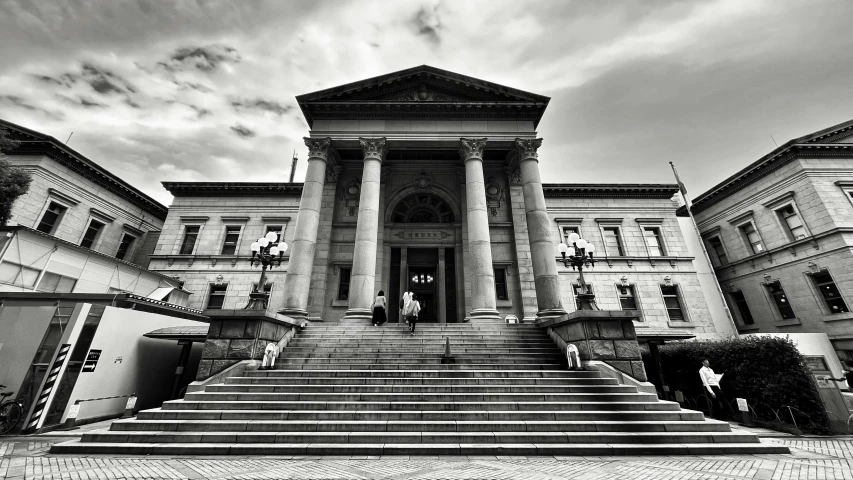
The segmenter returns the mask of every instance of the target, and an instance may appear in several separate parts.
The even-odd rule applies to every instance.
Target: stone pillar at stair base
[[[204,313],[211,318],[210,325],[195,380],[204,380],[243,360],[253,359],[261,362],[267,343],[278,343],[287,336],[289,332],[301,324],[301,320],[289,318],[282,315],[256,310],[209,310]]]
[[[641,382],[646,382],[647,378],[633,322],[637,315],[628,311],[588,310],[579,310],[558,318],[551,318],[539,322],[538,326],[547,328],[550,336],[558,342],[563,350],[569,344],[576,345],[582,362],[601,361]]]

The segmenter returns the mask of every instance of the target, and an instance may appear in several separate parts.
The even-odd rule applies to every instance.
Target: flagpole
[[[684,198],[686,210],[696,233],[699,244],[705,259],[711,271],[711,275],[714,280],[714,284],[722,301],[722,304],[728,319],[734,329],[734,338],[738,336],[738,329],[732,315],[718,279],[714,270],[714,268],[695,219],[692,212],[692,203],[687,192],[687,189],[681,181],[674,163],[669,161],[679,187],[680,192]]]

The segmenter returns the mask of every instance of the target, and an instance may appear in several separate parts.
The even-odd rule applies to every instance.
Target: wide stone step
[[[654,444],[665,443],[758,443],[757,437],[751,433],[729,432],[569,432],[554,431],[532,432],[427,432],[326,432],[314,431],[292,432],[220,432],[143,432],[110,431],[83,433],[81,442],[125,443],[343,443],[385,444],[390,443],[458,443],[462,444],[473,443],[584,443]]]
[[[190,422],[182,420],[121,420],[113,423],[109,431],[116,432],[308,432],[496,432],[695,432],[730,432],[729,423],[717,421],[567,421],[542,420],[530,421],[521,420],[481,421],[443,421],[439,420],[423,421],[389,420],[272,420],[199,420]]]
[[[378,354],[422,353],[443,355],[445,351],[444,345],[430,345],[398,347],[381,346],[377,347],[327,347],[322,345],[314,347],[295,347],[291,344],[282,352],[292,356],[298,356],[303,353],[347,353],[362,354],[367,353]],[[462,354],[492,354],[499,353],[508,355],[521,354],[555,354],[555,348],[498,348],[462,347],[457,345],[450,348],[453,355]]]
[[[330,368],[319,371],[291,370],[286,369],[274,370],[248,370],[242,374],[247,377],[267,377],[271,378],[288,377],[360,377],[403,378],[542,378],[600,378],[600,373],[591,371],[573,371],[553,369],[549,370],[516,369],[494,370],[481,369],[477,370],[435,370],[431,369],[421,370],[398,370],[386,369],[381,371],[348,369],[334,369]]]
[[[371,363],[367,362],[361,363],[298,363],[276,364],[276,368],[299,369],[305,370],[350,369],[385,370],[431,370],[435,369],[450,370],[514,370],[523,367],[532,370],[553,370],[561,368],[561,363],[525,363],[520,365],[513,363],[473,363],[441,364],[439,359],[433,359],[429,362],[425,361],[418,363]]]
[[[499,392],[489,393],[454,393],[405,392],[347,393],[316,393],[296,392],[292,393],[274,392],[236,392],[230,393],[210,391],[187,393],[184,400],[189,402],[220,401],[249,401],[266,402],[303,400],[309,402],[328,401],[326,402],[350,401],[381,402],[385,401],[414,402],[529,402],[587,402],[605,401],[630,402],[657,401],[657,396],[650,394],[634,392],[626,393],[546,393],[536,392],[514,393]]]
[[[224,384],[280,385],[426,385],[532,385],[618,385],[618,381],[613,378],[458,378],[414,378],[350,377],[313,377],[272,376],[268,377],[226,377]]]
[[[608,410],[619,411],[680,411],[679,403],[659,401],[646,402],[636,401],[620,401],[607,399],[608,401],[470,401],[434,401],[426,404],[422,401],[368,401],[364,400],[354,401],[315,401],[301,400],[279,401],[236,400],[172,401],[164,402],[161,408],[167,410],[276,410],[284,411],[299,410],[391,410],[420,411],[425,409],[447,411],[506,411],[513,410],[536,411],[578,411],[587,410],[604,411]]]
[[[418,411],[388,410],[293,410],[289,411],[265,410],[165,410],[157,408],[139,412],[137,418],[141,420],[256,420],[260,421],[287,420],[373,421],[378,420],[393,421],[574,421],[616,421],[620,422],[645,421],[689,421],[700,422],[704,420],[704,415],[700,412],[690,410],[672,411],[566,411],[526,411],[522,410],[490,411],[481,410],[461,411],[423,410]]]
[[[230,383],[208,386],[204,392],[223,393],[327,393],[402,393],[406,394],[415,393],[497,393],[636,393],[637,389],[633,386],[613,385],[362,385],[355,384],[349,385],[312,385],[296,384],[268,385]]]
[[[344,339],[330,338],[319,340],[294,339],[287,347],[326,347],[330,348],[347,347],[359,348],[390,347],[396,348],[430,346],[443,346],[447,343],[444,338],[428,338],[408,335],[404,341],[381,339],[366,340],[358,339]],[[490,341],[474,340],[458,340],[451,340],[451,349],[460,346],[465,347],[492,348],[544,348],[553,347],[553,342],[549,339],[519,341],[515,340],[494,340]]]
[[[763,443],[636,444],[575,443],[571,444],[487,444],[483,443],[457,444],[448,443],[438,444],[421,443],[417,444],[333,444],[303,443],[299,444],[239,443],[226,444],[217,443],[94,443],[74,440],[69,442],[54,444],[50,453],[67,454],[87,454],[94,453],[136,455],[371,455],[481,455],[485,456],[512,455],[524,456],[545,455],[559,456],[676,455],[789,454],[789,448],[777,444]]]
[[[420,354],[407,355],[403,354],[365,354],[357,356],[334,355],[328,356],[294,357],[280,357],[276,363],[277,365],[304,364],[309,363],[317,365],[340,363],[359,364],[370,364],[380,362],[384,364],[395,363],[434,363],[441,364],[441,355],[424,356]],[[455,365],[502,363],[519,365],[522,364],[535,364],[550,363],[559,365],[562,360],[562,355],[539,355],[531,357],[525,356],[491,355],[455,355]]]

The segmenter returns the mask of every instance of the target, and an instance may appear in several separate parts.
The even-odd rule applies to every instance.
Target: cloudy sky
[[[294,148],[302,159],[296,180],[304,177],[307,125],[295,103],[294,96],[418,65],[425,64],[553,97],[538,131],[545,141],[540,153],[543,176],[553,182],[673,182],[667,161],[675,161],[694,197],[774,148],[775,144],[853,118],[853,28],[853,4],[850,0],[559,1],[451,1],[447,0],[327,1],[49,1],[0,0],[0,117],[64,140],[74,131],[69,145],[165,204],[172,200],[159,181],[286,181]]]

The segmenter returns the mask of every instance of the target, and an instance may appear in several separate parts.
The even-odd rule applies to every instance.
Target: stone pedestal
[[[471,278],[472,289],[471,296],[472,308],[469,314],[472,320],[476,318],[499,319],[499,314],[496,308],[496,298],[493,263],[492,258],[482,156],[486,143],[486,139],[469,139],[461,138],[460,155],[465,163],[465,188],[467,208],[468,246],[468,258],[470,265],[466,265],[466,272]]]
[[[295,234],[292,243],[284,289],[284,306],[280,313],[302,319],[308,319],[307,306],[319,223],[328,158],[331,142],[330,138],[305,138],[305,143],[309,148],[308,166],[295,227]]]
[[[243,360],[254,359],[260,361],[263,357],[265,348],[268,343],[278,343],[292,337],[297,327],[301,325],[300,321],[288,318],[282,315],[255,310],[207,310],[204,314],[210,318],[210,326],[198,370],[196,380],[204,380]]]
[[[542,145],[542,139],[519,139],[515,141],[516,145],[514,153],[517,159],[523,192],[524,205],[532,262],[534,280],[538,306],[537,317],[550,317],[567,313],[561,304],[560,283],[555,258],[557,250],[553,242],[552,223],[548,215],[538,164],[537,148]]]
[[[377,293],[374,289],[375,285],[379,214],[381,174],[381,165],[386,151],[384,138],[359,138],[364,154],[364,162],[360,193],[359,208],[353,258],[348,308],[344,320],[370,320],[372,316],[371,306]]]
[[[631,312],[599,310],[597,311],[577,311],[556,319],[552,318],[541,322],[537,325],[547,328],[550,336],[563,346],[571,344],[576,345],[582,361],[601,361],[641,382],[646,382],[647,378],[633,322],[637,315]]]

